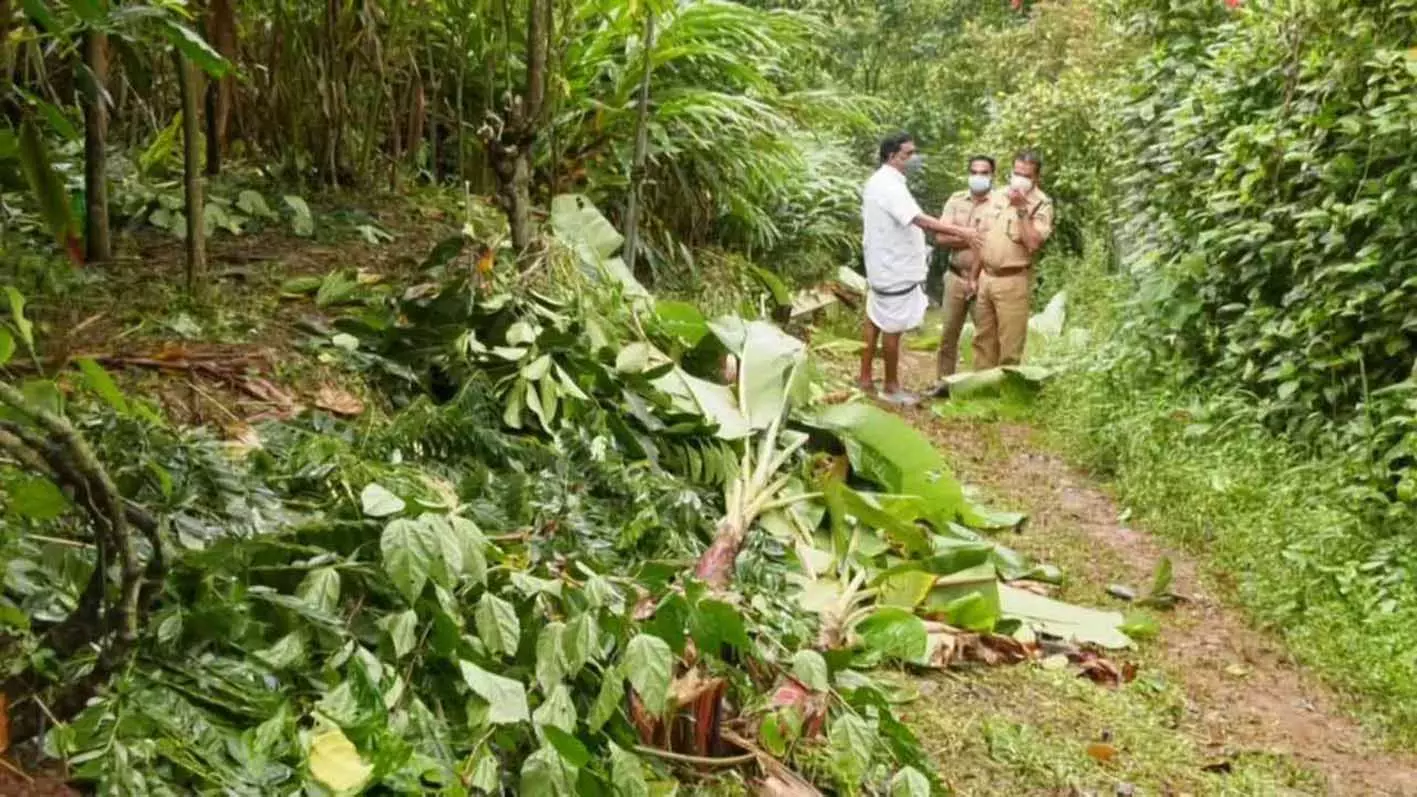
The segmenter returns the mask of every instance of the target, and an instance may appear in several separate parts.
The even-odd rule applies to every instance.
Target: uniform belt
[[[868,284],[869,290],[879,296],[888,297],[904,296],[912,293],[921,287],[925,283],[912,283],[909,287],[890,291],[883,290]]]
[[[994,269],[986,269],[986,273],[992,277],[1004,277],[1027,273],[1029,269],[1028,265],[1020,267],[1013,267]]]

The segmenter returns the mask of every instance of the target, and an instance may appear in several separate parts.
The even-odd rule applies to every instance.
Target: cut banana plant
[[[816,647],[821,650],[841,649],[851,644],[852,629],[874,610],[879,588],[867,586],[870,574],[863,568],[853,568],[847,564],[847,574],[843,580],[809,577],[802,580],[802,590],[797,601],[802,607],[817,614],[819,619],[819,629]]]
[[[699,559],[694,576],[716,589],[724,589],[731,583],[737,558],[747,534],[764,513],[819,496],[809,493],[785,494],[793,478],[782,471],[807,441],[807,435],[783,428],[794,401],[800,399],[805,387],[806,346],[771,324],[730,319],[715,320],[710,327],[738,361],[736,388],[736,409],[750,431],[741,441],[742,451],[739,467],[725,487],[725,514],[717,524],[715,540]]]

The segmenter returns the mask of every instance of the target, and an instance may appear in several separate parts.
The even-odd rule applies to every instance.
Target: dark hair
[[[883,164],[899,152],[905,143],[913,142],[913,137],[909,134],[905,132],[898,132],[887,137],[880,142],[879,150],[880,162]]]
[[[1021,162],[1034,164],[1036,168],[1036,173],[1041,173],[1043,166],[1043,161],[1042,157],[1036,150],[1030,149],[1024,149],[1015,156],[1015,162]]]
[[[990,155],[973,155],[968,161],[968,165],[972,165],[974,162],[981,161],[988,163],[991,172],[996,172],[996,164],[994,159]]]

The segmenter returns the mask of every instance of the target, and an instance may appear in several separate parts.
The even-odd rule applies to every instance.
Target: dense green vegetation
[[[1410,708],[1417,669],[1409,619],[1417,608],[1412,554],[1414,405],[1417,281],[1408,206],[1417,138],[1417,59],[1412,48],[1417,12],[1410,3],[1289,3],[1127,2],[1115,9],[1123,30],[1145,49],[1125,76],[1114,126],[1126,134],[1109,156],[1123,159],[1098,190],[1109,195],[1120,248],[1117,276],[1098,258],[1064,264],[1098,339],[1053,397],[1044,418],[1084,460],[1117,478],[1123,497],[1158,530],[1208,551],[1261,622],[1281,632],[1301,658],[1318,666],[1336,685],[1367,698],[1368,717],[1408,744],[1417,736]]]
[[[943,786],[876,668],[1014,656],[1051,631],[1078,645],[1125,645],[1122,616],[1040,601],[1006,582],[1059,576],[988,538],[1019,519],[975,504],[925,439],[895,417],[829,393],[809,349],[771,323],[793,294],[857,260],[858,189],[881,131],[912,130],[929,161],[914,190],[927,209],[961,186],[967,155],[1041,149],[1059,228],[1040,265],[1039,307],[1065,290],[1071,334],[1045,348],[1063,374],[1028,413],[1076,457],[1111,478],[1143,526],[1205,550],[1238,599],[1402,744],[1417,741],[1417,558],[1410,543],[1417,497],[1417,246],[1410,241],[1417,170],[1417,5],[1410,0],[1187,0],[803,2],[150,2],[0,0],[0,374],[0,693],[12,740],[104,794],[337,793],[370,785],[387,793],[668,794],[674,787],[922,795]],[[369,258],[263,270],[217,267],[213,253],[239,263],[243,241]],[[133,381],[145,369],[182,376],[218,417],[175,418]],[[291,356],[274,368],[222,347],[274,342]],[[259,414],[204,393],[215,383],[262,398]]]

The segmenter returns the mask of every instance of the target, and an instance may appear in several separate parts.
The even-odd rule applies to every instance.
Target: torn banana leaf
[[[945,378],[944,382],[951,398],[979,398],[994,397],[1025,402],[1032,400],[1052,373],[1049,369],[1035,366],[1002,366],[980,371],[958,373]]]
[[[739,358],[739,406],[746,408],[747,422],[752,429],[766,429],[780,415],[789,402],[798,403],[805,398],[809,381],[806,368],[799,367],[806,362],[807,348],[802,341],[787,334],[773,324],[761,321],[746,322],[739,318],[729,316],[716,319],[709,323],[709,328],[730,352]]]
[[[1121,629],[1126,620],[1120,612],[1097,610],[1065,603],[1002,583],[998,588],[1001,612],[1003,616],[1017,619],[1034,631],[1078,644],[1093,644],[1110,649],[1132,648],[1132,641]]]
[[[858,475],[879,485],[891,493],[917,496],[924,501],[925,516],[936,529],[942,529],[957,518],[966,505],[962,487],[933,445],[900,417],[873,406],[859,403],[848,403],[829,407],[809,422],[836,435],[844,444],[853,469]]]

